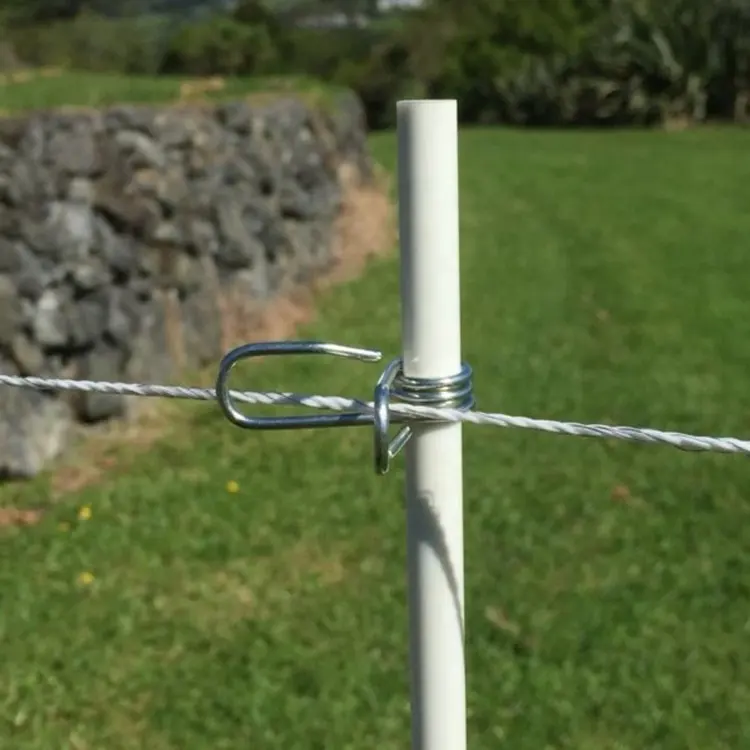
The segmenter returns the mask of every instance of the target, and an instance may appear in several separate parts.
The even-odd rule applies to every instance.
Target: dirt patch
[[[62,75],[64,69],[57,67],[45,67],[37,69],[24,68],[13,65],[8,65],[9,71],[0,74],[0,85],[5,86],[26,83],[37,78],[56,78]],[[0,47],[0,58],[2,58],[2,50]],[[0,68],[3,67],[1,59],[0,61]]]
[[[207,93],[225,90],[226,84],[225,78],[217,77],[204,78],[185,81],[180,84],[179,93],[180,102],[196,98],[201,97]]]
[[[27,526],[35,524],[41,519],[42,513],[40,510],[35,510],[12,508],[0,508],[0,528],[15,526]]]
[[[344,165],[340,170],[340,179],[344,189],[342,209],[335,223],[331,252],[333,263],[329,271],[305,286],[290,286],[272,302],[262,307],[251,306],[246,299],[225,299],[222,306],[223,350],[252,340],[283,340],[292,336],[297,328],[312,321],[315,316],[315,303],[320,294],[331,287],[360,276],[371,258],[390,251],[395,245],[396,233],[387,175],[379,171],[372,185],[358,185],[353,170]],[[51,498],[56,499],[94,484],[113,471],[125,469],[133,460],[166,434],[179,418],[179,405],[166,401],[138,399],[127,420],[114,421],[93,430],[85,430],[75,448],[52,471],[50,478]],[[190,383],[211,387],[215,375],[213,371],[201,374]]]
[[[667,132],[681,132],[691,128],[695,124],[688,116],[668,116],[664,121],[662,125],[663,129]]]

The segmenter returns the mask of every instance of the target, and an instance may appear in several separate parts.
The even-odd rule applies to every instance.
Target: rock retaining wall
[[[261,105],[243,102],[177,108],[117,107],[102,111],[45,112],[21,118],[0,119],[0,373],[73,378],[165,382],[183,370],[218,361],[238,311],[265,305],[290,284],[311,279],[332,265],[332,234],[348,183],[367,183],[373,178],[366,150],[364,118],[357,99],[347,95],[323,108],[313,108],[296,99],[275,100]],[[0,477],[33,477],[62,451],[74,424],[98,422],[125,414],[127,404],[121,397],[86,394],[73,397],[0,387]]]

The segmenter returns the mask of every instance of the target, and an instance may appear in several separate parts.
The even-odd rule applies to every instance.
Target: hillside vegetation
[[[373,0],[293,0],[283,1],[241,0],[232,11],[204,5],[198,15],[165,12],[169,7],[127,2],[116,17],[105,15],[102,3],[67,0],[54,5],[36,0],[0,0],[0,25],[5,18],[4,47],[23,65],[146,75],[231,76],[303,75],[354,88],[364,100],[372,127],[392,126],[396,99],[414,97],[457,97],[464,122],[567,126],[683,125],[717,118],[746,123],[750,117],[750,0],[425,0],[418,10],[379,12]],[[348,18],[348,25],[333,25]]]

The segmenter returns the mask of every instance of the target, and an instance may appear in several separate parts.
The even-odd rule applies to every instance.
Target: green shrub
[[[396,103],[399,99],[424,97],[427,91],[421,82],[414,76],[408,47],[401,40],[390,40],[375,47],[367,59],[358,63],[346,62],[342,63],[336,73],[336,82],[355,91],[362,101],[366,114],[369,127],[376,129],[390,128],[395,125]]]
[[[360,65],[368,60],[372,51],[383,36],[368,29],[356,28],[292,28],[287,28],[283,43],[286,51],[284,62],[285,72],[303,71],[316,77],[329,80],[335,77],[340,67],[347,64]]]
[[[458,98],[462,120],[472,122],[501,122],[530,125],[644,125],[672,120],[699,121],[714,116],[738,119],[750,105],[750,2],[743,0],[539,0],[520,3],[504,0],[435,0],[426,12],[414,18],[408,34],[409,64],[401,63],[429,96]]]
[[[217,16],[207,21],[185,24],[170,41],[162,66],[162,72],[196,75],[237,75],[260,74],[268,72],[273,68],[278,56],[268,29],[263,26],[251,26],[225,16]]]
[[[52,66],[88,70],[93,72],[152,73],[158,69],[162,52],[164,24],[154,17],[115,19],[104,18],[91,14],[83,14],[73,20],[41,25],[12,28],[7,31],[7,36],[17,56],[27,65],[35,67]]]

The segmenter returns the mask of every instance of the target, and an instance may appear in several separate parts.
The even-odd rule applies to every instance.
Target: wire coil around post
[[[374,460],[376,472],[383,475],[389,470],[391,461],[409,441],[413,431],[408,425],[402,426],[393,439],[389,441],[388,432],[391,420],[389,410],[391,398],[410,405],[469,410],[476,404],[473,393],[472,368],[466,363],[462,363],[460,372],[455,375],[439,378],[418,378],[404,376],[402,359],[398,358],[390,362],[379,379],[374,391]]]

